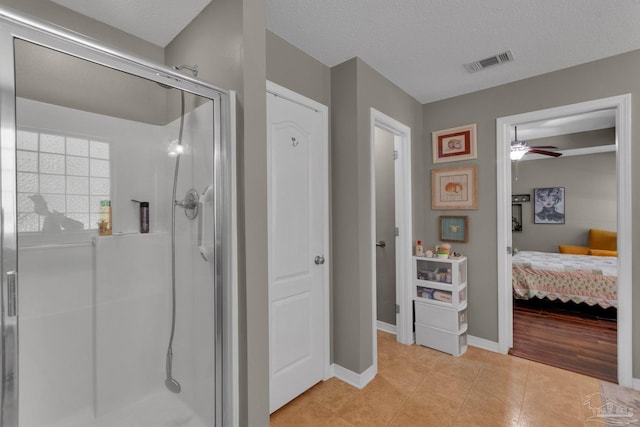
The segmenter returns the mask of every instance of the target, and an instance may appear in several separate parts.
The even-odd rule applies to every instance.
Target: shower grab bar
[[[197,244],[201,255],[204,260],[208,262],[214,249],[211,247],[206,245],[205,235],[204,237],[206,223],[205,218],[205,204],[213,205],[213,192],[214,194],[213,186],[209,185],[202,193],[199,199],[200,209],[201,214],[200,214],[198,222],[198,231]]]

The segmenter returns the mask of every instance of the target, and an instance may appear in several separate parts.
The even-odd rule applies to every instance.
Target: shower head
[[[172,355],[172,348],[170,344],[167,352],[166,359],[166,374],[165,385],[170,392],[177,394],[181,392],[181,387],[178,381],[172,377],[172,369],[173,365],[172,360],[173,356]]]
[[[173,68],[178,71],[180,71],[184,69],[191,71],[194,77],[197,77],[199,71],[198,66],[199,65],[188,66],[190,65],[181,64],[183,65],[174,66]]]
[[[179,394],[181,391],[181,387],[179,383],[175,379],[171,378],[166,378],[165,383],[165,385],[169,391],[175,394]]]

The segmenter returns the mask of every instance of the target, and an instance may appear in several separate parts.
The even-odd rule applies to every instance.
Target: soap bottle
[[[100,212],[99,225],[99,235],[104,236],[112,235],[112,213],[111,202],[108,200],[102,200],[100,203]]]
[[[140,232],[143,233],[149,233],[149,202],[140,202]]]
[[[419,257],[423,257],[424,255],[424,248],[421,240],[417,240],[417,241],[415,249],[415,255]]]

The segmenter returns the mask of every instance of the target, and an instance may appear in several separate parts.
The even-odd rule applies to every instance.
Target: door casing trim
[[[370,113],[370,150],[371,234],[370,245],[372,300],[372,359],[375,372],[377,372],[377,307],[376,284],[376,246],[375,171],[375,127],[381,128],[394,135],[394,149],[398,151],[398,157],[394,164],[395,182],[395,210],[396,224],[399,231],[396,240],[396,302],[399,306],[399,312],[396,316],[396,337],[398,342],[408,345],[414,343],[414,338],[412,325],[413,319],[411,283],[412,261],[412,211],[411,168],[411,128],[372,107]]]
[[[633,387],[632,280],[632,229],[631,132],[631,94],[616,96],[498,118],[496,122],[497,206],[498,308],[498,343],[500,352],[506,354],[513,344],[513,306],[511,286],[511,256],[505,249],[511,245],[511,163],[509,155],[510,139],[510,129],[515,124],[568,116],[597,110],[614,109],[616,113],[616,158],[617,180],[617,229],[625,232],[618,232],[618,325],[617,336],[618,358],[618,381],[621,386]]]

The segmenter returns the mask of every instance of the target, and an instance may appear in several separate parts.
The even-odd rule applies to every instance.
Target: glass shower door
[[[16,141],[15,152],[17,240],[16,308],[18,331],[19,427],[163,426],[210,427],[216,425],[216,398],[220,391],[220,343],[218,326],[215,245],[214,151],[220,138],[220,100],[181,92],[142,78],[24,41],[16,41]],[[101,201],[111,203],[112,235],[100,235]],[[141,228],[140,201],[149,203],[149,233]],[[181,153],[176,157],[175,145],[181,146]]]

